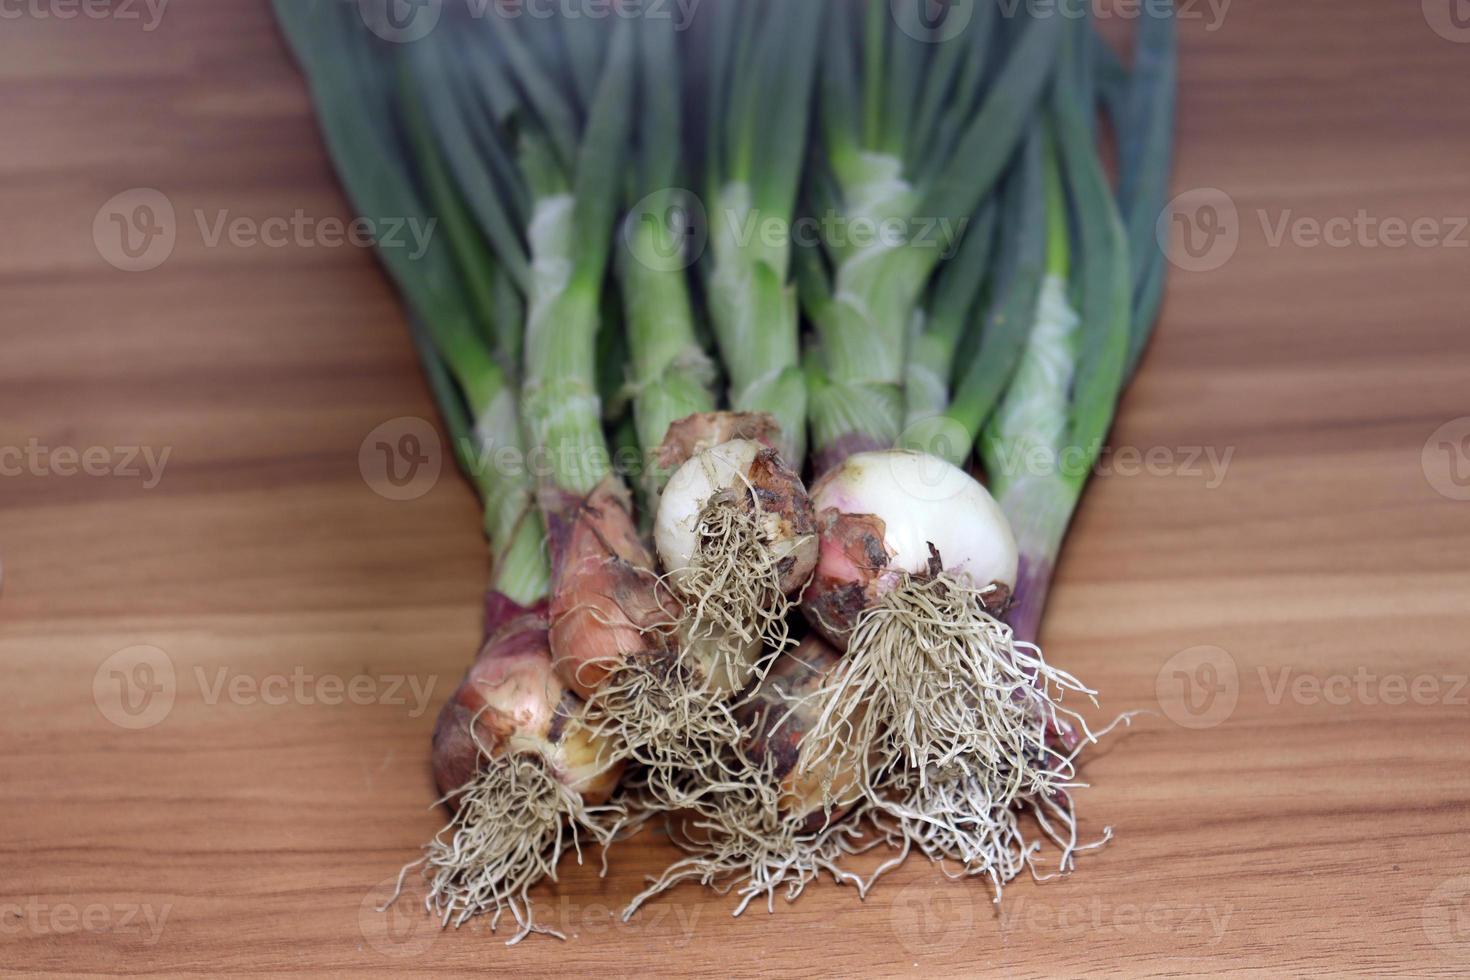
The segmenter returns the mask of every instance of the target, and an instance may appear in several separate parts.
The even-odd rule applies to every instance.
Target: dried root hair
[[[769,912],[774,911],[775,895],[782,890],[788,903],[798,898],[809,883],[828,873],[836,883],[854,885],[862,898],[881,875],[901,863],[908,849],[865,876],[842,867],[843,860],[885,843],[885,836],[864,825],[860,808],[838,819],[811,829],[803,814],[782,813],[780,781],[773,778],[742,783],[716,797],[717,806],[689,816],[682,833],[671,834],[676,843],[690,855],[673,863],[630,902],[623,912],[623,921],[628,921],[646,901],[686,882],[696,882],[723,894],[735,893],[739,900],[732,914],[741,915],[752,902],[764,898]]]
[[[1090,741],[1095,739],[1080,715],[1060,705],[1065,692],[1074,692],[1096,702],[1095,693],[1066,672],[1048,665],[1037,646],[1014,640],[1010,627],[985,610],[986,590],[974,589],[941,572],[907,578],[859,616],[845,658],[828,683],[811,695],[822,704],[811,738],[823,748],[802,759],[804,768],[820,766],[841,746],[852,747],[866,759],[863,783],[875,800],[884,773],[904,769],[923,787],[931,777],[957,772],[989,790],[994,806],[1005,807],[1023,795],[1051,795],[1071,781],[1071,762],[1054,747],[1048,735],[1076,723]]]
[[[1074,763],[1086,745],[1132,717],[1125,715],[1095,735],[1080,716],[1056,703],[1065,690],[1093,695],[1070,675],[1049,667],[1033,645],[1012,643],[1009,629],[984,610],[981,593],[938,577],[908,582],[912,595],[897,594],[858,627],[857,641],[870,642],[874,632],[906,653],[865,672],[858,643],[809,694],[783,694],[788,709],[758,727],[769,740],[799,713],[816,718],[802,738],[796,773],[815,773],[826,795],[827,820],[781,810],[788,789],[772,770],[774,753],[758,766],[741,752],[735,790],[723,792],[687,823],[692,832],[677,840],[690,855],[671,865],[628,905],[625,919],[650,898],[689,880],[738,895],[737,915],[762,897],[770,909],[779,890],[790,902],[823,873],[866,894],[876,881],[917,849],[953,878],[985,877],[999,902],[1004,885],[1026,871],[1039,880],[1071,872],[1077,854],[1104,845],[1112,834],[1107,828],[1097,840],[1080,844],[1071,791],[1081,786]],[[837,801],[830,773],[859,770],[860,804],[840,813],[849,796]],[[848,858],[884,844],[894,853],[872,872],[861,876],[846,866]],[[936,710],[948,711],[931,724],[900,714]],[[1054,865],[1042,853],[1048,841],[1061,853]],[[905,744],[895,734],[936,741]],[[1071,741],[1074,723],[1086,739]]]
[[[731,758],[743,733],[730,704],[761,666],[750,654],[769,635],[781,648],[789,644],[784,616],[791,603],[780,590],[777,563],[760,533],[758,515],[732,503],[710,502],[701,518],[703,540],[721,542],[721,547],[700,549],[704,559],[684,582],[691,583],[695,600],[677,605],[659,602],[663,613],[637,628],[659,640],[647,651],[628,654],[615,662],[589,661],[578,670],[606,669],[606,676],[592,689],[582,721],[596,736],[617,738],[626,748],[623,757],[639,765],[642,802],[659,810],[702,807],[710,795],[732,789],[745,773]],[[757,555],[766,575],[751,574],[750,555]],[[666,598],[665,581],[659,581],[654,594]],[[598,621],[606,621],[604,612],[592,610]]]
[[[637,781],[643,805],[662,810],[701,806],[707,797],[730,788],[738,771],[729,766],[729,756],[743,732],[727,706],[712,696],[706,684],[668,654],[631,657],[613,669],[589,701],[582,721],[595,735],[617,737],[625,747],[624,757],[640,766]]]
[[[839,755],[839,763],[809,781],[792,780],[811,722],[807,693],[839,662],[836,653],[813,637],[777,661],[761,685],[751,692],[737,714],[745,728],[744,739],[734,747],[730,759],[731,784],[709,798],[697,812],[676,816],[670,837],[690,855],[674,863],[628,906],[624,917],[631,916],[644,901],[685,881],[695,881],[722,893],[737,892],[736,916],[762,897],[771,911],[778,891],[784,891],[787,901],[794,901],[812,880],[829,873],[835,882],[854,885],[862,897],[881,874],[900,863],[907,850],[865,877],[844,867],[845,859],[879,846],[886,839],[864,823],[864,801],[851,790],[856,767],[849,755]],[[821,800],[840,796],[844,805],[824,810]],[[839,765],[846,773],[837,783]]]
[[[714,495],[702,508],[697,525],[699,543],[692,564],[664,581],[681,595],[681,608],[665,629],[677,640],[676,658],[633,658],[616,669],[592,699],[593,717],[623,736],[642,771],[640,778],[648,801],[660,810],[692,808],[711,820],[723,805],[711,802],[717,795],[751,790],[758,778],[737,751],[744,732],[734,714],[739,691],[761,677],[779,652],[793,645],[787,624],[793,603],[782,590],[780,560],[772,551],[759,504],[748,506],[742,491],[730,490]]]
[[[1024,794],[1005,805],[997,804],[992,787],[970,775],[954,771],[919,781],[912,773],[897,771],[885,784],[884,802],[871,808],[870,819],[892,846],[916,846],[952,878],[983,876],[989,879],[998,904],[1005,885],[1025,871],[1039,881],[1067,875],[1075,868],[1075,855],[1105,846],[1113,834],[1107,826],[1095,840],[1080,842],[1071,790],[1088,785],[1075,780],[1074,761],[1088,742],[1077,746],[1056,766],[1074,779],[1050,793]],[[1101,738],[1120,724],[1129,724],[1135,713],[1121,715],[1093,737]],[[1044,842],[1050,842],[1059,852],[1053,867],[1042,856]],[[1022,821],[1029,816],[1040,835],[1028,835]]]
[[[770,515],[762,511],[754,487],[743,490],[729,489],[714,495],[703,505],[696,524],[698,543],[690,565],[664,577],[685,604],[677,626],[686,643],[702,649],[710,676],[737,676],[747,670],[748,649],[758,643],[774,655],[794,645],[789,632],[789,613],[795,605],[782,588],[781,558],[772,550]]]
[[[504,754],[493,759],[484,750],[481,768],[465,786],[436,802],[455,805],[454,815],[426,846],[424,856],[401,869],[396,890],[383,909],[398,899],[410,868],[421,867],[427,886],[425,909],[440,920],[441,927],[459,926],[476,915],[489,914],[491,931],[496,931],[502,914],[509,911],[518,928],[506,945],[514,945],[535,932],[566,939],[558,930],[536,923],[529,890],[543,879],[557,880],[557,863],[570,848],[581,865],[583,838],[594,840],[605,850],[630,818],[626,807],[618,802],[588,808],[577,791],[556,779],[538,751],[517,751],[513,743]]]
[[[846,656],[827,684],[809,696],[822,705],[810,738],[822,748],[801,760],[807,769],[820,765],[843,745],[866,750],[862,782],[871,820],[891,846],[916,847],[954,877],[986,876],[999,899],[1004,885],[1026,870],[1039,879],[1070,872],[1076,853],[1103,845],[1111,835],[1080,845],[1070,791],[1086,784],[1079,782],[1074,761],[1086,745],[1132,717],[1127,714],[1095,735],[1080,715],[1061,704],[1069,691],[1096,703],[1095,693],[1070,674],[1047,664],[1038,646],[1015,640],[1010,628],[987,610],[988,590],[977,590],[940,571],[906,579],[858,618]],[[1043,838],[1056,845],[1061,854],[1053,871],[1044,871],[1040,859]],[[1028,835],[1021,822],[1028,813],[1041,835]]]

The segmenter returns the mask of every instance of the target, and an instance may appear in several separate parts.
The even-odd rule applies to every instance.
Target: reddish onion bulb
[[[433,738],[433,771],[440,792],[448,797],[470,781],[481,767],[512,752],[538,754],[553,777],[578,793],[589,806],[607,802],[621,775],[623,763],[612,763],[616,747],[611,740],[575,723],[582,710],[582,701],[562,683],[553,670],[546,625],[538,616],[522,616],[506,624],[487,641],[467,675],[439,714]]]

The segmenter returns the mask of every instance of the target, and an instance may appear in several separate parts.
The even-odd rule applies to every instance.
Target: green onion
[[[618,267],[631,360],[630,386],[637,439],[647,460],[644,485],[646,510],[651,510],[669,474],[653,459],[671,424],[693,414],[714,411],[715,367],[698,340],[685,268],[690,260],[679,221],[687,219],[689,205],[675,191],[679,170],[681,128],[678,96],[680,80],[672,23],[647,18],[638,24],[639,67],[638,88],[642,109],[636,121],[638,145],[634,156],[631,211],[624,220]]]
[[[947,367],[955,376],[954,394],[933,395],[927,405],[917,401],[910,381],[907,418],[901,444],[961,465],[969,458],[978,434],[1010,382],[1034,322],[1035,311],[1041,285],[1048,233],[1047,210],[1043,185],[1044,151],[1043,126],[1038,120],[1031,125],[1007,180],[999,203],[1001,228],[989,298],[954,317],[959,305],[947,308],[938,298],[930,307],[929,323],[945,325],[942,353],[929,370],[934,376]],[[911,363],[933,349],[929,327],[911,353]],[[971,274],[961,264],[951,263],[941,272],[940,283]],[[961,333],[955,337],[956,322]]]
[[[1121,184],[1118,195],[1128,230],[1134,294],[1134,315],[1128,355],[1128,374],[1135,370],[1157,319],[1164,283],[1165,257],[1156,238],[1156,223],[1166,204],[1172,156],[1177,73],[1177,16],[1171,1],[1163,8],[1147,6],[1137,36],[1133,72],[1126,90],[1126,110],[1115,118],[1119,134]]]
[[[585,498],[612,472],[609,452],[601,428],[601,404],[597,389],[596,343],[599,327],[599,302],[619,193],[618,182],[630,122],[633,66],[630,31],[622,21],[615,30],[604,71],[577,154],[576,173],[555,176],[555,165],[544,154],[545,144],[522,135],[527,183],[541,186],[541,193],[533,193],[533,208],[527,233],[533,276],[526,328],[526,375],[523,410],[534,446],[545,452],[551,486]]]
[[[497,297],[505,296],[498,268],[481,253],[472,260],[479,268],[465,269],[443,237],[430,235],[424,254],[414,259],[402,248],[382,248],[377,252],[415,313],[411,324],[428,375],[454,441],[457,458],[474,483],[485,505],[485,526],[492,552],[492,587],[520,606],[530,606],[546,598],[549,571],[542,547],[543,527],[533,508],[530,483],[521,469],[485,465],[493,453],[503,448],[519,452],[521,440],[513,377],[494,354],[495,340],[517,332],[503,321],[508,312]],[[329,150],[358,214],[374,219],[395,218],[429,223],[436,216],[416,191],[412,167],[384,125],[396,108],[392,75],[344,6],[333,3],[302,5],[278,0],[275,10],[307,72]],[[464,229],[450,226],[445,236],[465,248]],[[431,168],[428,185],[435,190],[439,174]]]
[[[607,402],[632,402],[632,439],[651,453],[674,421],[715,408],[712,366],[700,348],[682,255],[658,205],[678,175],[680,132],[676,51],[668,25],[656,19],[619,18],[608,26],[597,50],[596,84],[584,90],[564,56],[580,43],[568,18],[522,24],[494,17],[463,32],[439,32],[418,44],[412,63],[422,79],[466,78],[450,108],[424,112],[445,144],[483,138],[499,146],[495,159],[512,162],[509,172],[461,153],[458,176],[491,187],[491,198],[476,210],[494,220],[521,213],[524,229],[486,227],[484,238],[526,261],[522,414],[537,471],[538,493],[551,554],[550,645],[558,678],[588,702],[588,723],[599,736],[615,738],[642,767],[641,790],[649,805],[681,807],[706,791],[690,777],[739,735],[721,700],[743,687],[761,650],[758,636],[699,629],[714,601],[705,595],[685,605],[671,593],[634,521],[628,488],[614,469],[602,425]],[[623,330],[611,329],[620,309],[604,289],[614,241],[621,241],[616,264]],[[643,486],[648,517],[666,474],[653,471]],[[634,205],[626,221],[616,222],[625,201]],[[475,67],[482,60],[496,61],[505,71]],[[639,90],[643,112],[632,111]]]
[[[1048,177],[1051,221],[1055,229],[1063,186],[1072,210],[1076,252],[1058,231],[1049,236],[1047,270],[1034,327],[1012,384],[982,437],[981,450],[992,490],[1012,524],[1020,551],[1017,603],[1009,618],[1019,638],[1034,640],[1062,538],[1107,432],[1123,385],[1132,328],[1132,284],[1127,236],[1091,133],[1091,97],[1077,79],[1083,65],[1075,53],[1090,43],[1085,20],[1069,26],[1068,52],[1048,104],[1058,148],[1057,170]]]
[[[594,101],[583,114],[572,80],[559,76],[562,24],[491,14],[442,27],[405,48],[417,102],[456,188],[483,237],[515,282],[524,308],[521,412],[542,486],[585,497],[611,472],[610,453],[603,433],[597,355],[602,315],[602,285],[620,193],[617,177],[631,119],[632,41],[630,29],[619,27],[607,48]]]
[[[999,203],[993,198],[985,203],[967,228],[958,252],[942,266],[932,287],[927,312],[910,344],[904,383],[905,416],[904,425],[906,433],[916,424],[943,411],[950,403],[950,381],[955,359],[988,280],[996,241],[996,227],[999,217]]]
[[[996,275],[997,288],[981,323],[972,356],[961,361],[968,366],[960,373],[956,391],[946,414],[972,443],[1011,382],[1035,318],[1046,261],[1048,239],[1056,233],[1055,221],[1049,221],[1044,173],[1046,152],[1042,124],[1033,124],[1006,189],[1006,238]],[[968,447],[956,443],[952,462],[961,463],[969,454]]]
[[[985,68],[995,26],[997,5],[985,4],[952,38],[925,38],[915,4],[869,3],[864,24],[854,24],[845,4],[832,5],[831,41],[823,59],[822,128],[827,170],[816,176],[815,198],[836,210],[836,229],[824,235],[825,256],[832,266],[830,288],[807,288],[821,349],[813,367],[825,379],[810,408],[820,472],[853,451],[889,446],[898,439],[905,419],[903,388],[910,344],[927,284],[944,254],[940,245],[988,198],[1023,137],[1031,114],[1052,76],[1065,18],[1051,15],[1021,18],[1006,34],[1006,56],[987,85]],[[889,23],[891,17],[907,18],[897,29]],[[889,233],[870,237],[868,229],[881,229]]]
[[[870,882],[842,866],[859,823],[876,839],[1004,884],[1035,863],[1038,839],[1016,821],[1028,809],[1068,870],[1081,846],[1069,797],[1080,743],[1097,737],[1059,698],[1093,691],[1048,663],[1033,642],[1063,538],[1157,315],[1166,267],[1153,235],[1168,184],[1177,56],[1173,10],[1150,10],[1127,67],[1082,15],[978,0],[937,26],[921,17],[930,0],[705,0],[687,35],[643,7],[606,19],[522,16],[500,5],[447,9],[438,29],[413,44],[379,44],[347,0],[276,0],[277,14],[309,76],[330,149],[359,213],[439,223],[421,258],[384,248],[380,257],[410,307],[412,336],[459,459],[483,499],[502,619],[435,727],[435,780],[455,799],[456,817],[426,851],[431,906],[448,921],[510,909],[524,935],[536,930],[527,895],[578,832],[608,845],[631,807],[690,814],[689,856],[649,891],[688,877],[738,886],[745,903],[826,871],[865,890]],[[641,525],[611,449],[644,453]],[[784,732],[740,710],[739,692],[791,708]],[[1099,150],[1099,108],[1117,137],[1119,181],[1111,186]],[[809,632],[798,654],[830,662],[800,678],[780,653]],[[799,476],[809,442],[819,479],[809,496]],[[963,468],[978,448],[990,489]],[[697,252],[700,210],[706,215],[709,250]]]
[[[780,425],[779,447],[785,460],[799,461],[804,457],[807,395],[800,365],[799,316],[794,287],[790,283],[791,239],[810,112],[822,2],[793,3],[770,0],[708,0],[702,50],[693,68],[706,98],[704,117],[705,164],[703,178],[711,251],[705,283],[712,326],[729,379],[731,408],[740,412],[769,412]]]
[[[388,247],[378,252],[411,307],[413,335],[460,460],[486,501],[486,527],[495,557],[495,591],[487,599],[486,639],[467,676],[441,710],[434,731],[432,760],[436,784],[454,805],[454,817],[400,875],[398,897],[408,869],[420,865],[427,881],[426,907],[445,924],[461,924],[474,914],[511,912],[518,928],[511,945],[534,932],[559,933],[535,923],[528,890],[555,868],[562,854],[581,836],[609,845],[628,813],[621,802],[608,802],[622,774],[618,739],[583,726],[585,708],[556,675],[544,609],[550,572],[542,526],[524,468],[491,460],[491,453],[523,446],[515,383],[521,305],[508,291],[515,275],[501,272],[471,221],[420,105],[410,63],[394,77],[392,48],[376,48],[345,4],[278,0],[277,13],[309,78],[332,156],[357,210],[368,217],[428,221],[433,210],[443,219],[444,234],[431,236],[420,258]]]

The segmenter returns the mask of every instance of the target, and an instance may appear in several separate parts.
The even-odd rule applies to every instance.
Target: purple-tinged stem
[[[1018,640],[1033,643],[1037,642],[1041,620],[1044,610],[1054,569],[1054,562],[1048,556],[1022,553],[1020,557],[1014,603],[1004,617]]]
[[[1040,626],[1062,541],[1079,496],[1078,491],[1058,478],[1050,476],[1024,477],[1007,486],[1002,492],[999,502],[1011,525],[1017,541],[1019,560],[1014,602],[1005,618],[1012,627],[1017,640],[1034,643],[1038,640]]]

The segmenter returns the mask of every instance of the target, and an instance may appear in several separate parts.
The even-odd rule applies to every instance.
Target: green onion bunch
[[[1018,5],[996,0],[702,0],[686,24],[666,8],[619,2],[606,17],[526,16],[521,6],[446,1],[432,30],[392,38],[352,0],[275,0],[277,18],[307,78],[328,151],[355,210],[367,219],[415,219],[434,230],[421,254],[380,247],[458,462],[482,501],[491,565],[484,642],[434,729],[432,769],[451,819],[420,858],[428,908],[446,924],[510,914],[517,941],[537,931],[530,891],[587,843],[608,847],[657,816],[684,853],[628,909],[689,880],[769,903],[824,875],[864,892],[913,850],[995,887],[1040,864],[1041,841],[1057,844],[1061,873],[1081,850],[1073,805],[1077,754],[1098,736],[1063,698],[1096,696],[1037,647],[1044,602],[1068,526],[1160,311],[1166,267],[1153,235],[1170,174],[1176,68],[1175,12],[1153,4],[1140,20],[1127,61],[1099,36],[1084,4]],[[853,856],[877,846],[894,855],[864,877]]]

